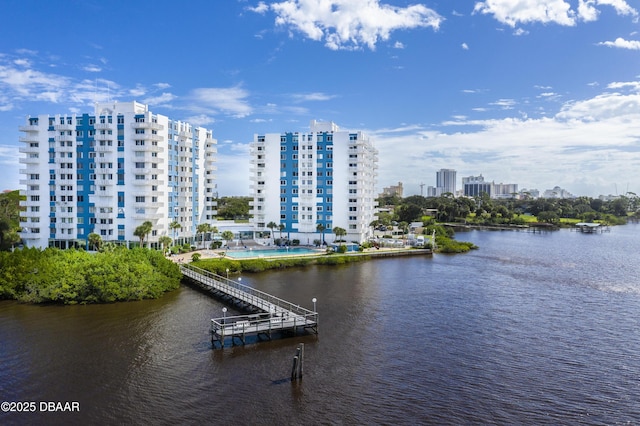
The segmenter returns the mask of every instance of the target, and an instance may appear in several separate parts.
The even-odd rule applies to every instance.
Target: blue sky
[[[94,101],[114,100],[148,102],[152,111],[212,129],[218,141],[218,183],[220,195],[249,195],[249,145],[255,133],[305,131],[311,119],[333,121],[345,129],[367,131],[380,153],[379,188],[403,182],[406,195],[421,194],[420,184],[435,185],[435,172],[441,168],[456,168],[460,177],[482,174],[489,182],[518,183],[520,188],[547,190],[557,185],[577,195],[640,193],[640,2],[620,0],[457,0],[413,2],[398,0],[296,0],[264,1],[242,0],[155,1],[75,0],[48,2],[30,0],[2,0],[0,7],[3,24],[0,28],[0,163],[3,169],[0,189],[19,188],[19,127],[28,115],[93,111]]]

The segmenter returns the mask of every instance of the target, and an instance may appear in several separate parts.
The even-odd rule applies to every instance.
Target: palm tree
[[[170,228],[172,230],[174,235],[173,240],[176,241],[176,233],[181,227],[180,223],[174,220],[169,226],[169,230]]]
[[[153,224],[149,221],[145,221],[142,225],[138,226],[134,231],[134,235],[138,237],[140,240],[140,247],[142,247],[145,239],[146,239],[151,232],[153,228]]]
[[[334,226],[333,231],[336,236],[336,241],[342,241],[341,238],[342,237],[347,235],[347,231],[343,228],[339,227],[335,227]]]
[[[280,224],[278,228],[279,229],[280,239],[282,239],[282,233],[285,229],[287,227],[283,224]]]
[[[88,241],[91,248],[92,246],[95,250],[99,250],[102,243],[102,239],[100,235],[96,233],[90,233],[88,236]]]
[[[275,222],[271,221],[265,226],[271,230],[271,237],[273,240],[273,229],[277,228],[278,226]]]
[[[324,245],[324,232],[326,229],[326,228],[323,224],[319,223],[318,223],[316,227],[316,229],[320,234],[321,232],[322,245]]]
[[[223,232],[221,236],[223,240],[224,240],[227,242],[227,246],[229,246],[229,242],[233,240],[234,236],[233,232],[228,230],[227,230]]]
[[[164,235],[166,236],[161,236],[158,241],[162,246],[162,250],[163,254],[166,254],[166,251],[168,247],[172,242],[172,239],[168,236]]]
[[[153,229],[153,225],[151,221],[146,221],[141,225],[143,226],[145,231],[146,231],[146,235],[145,236],[147,240],[148,243],[149,239],[149,235],[152,231]]]
[[[202,223],[197,226],[196,231],[196,235],[198,234],[202,234],[202,239],[201,241],[204,249],[204,241],[205,235],[206,233],[211,231],[211,227],[210,224],[206,223]]]
[[[141,226],[136,227],[133,234],[137,237],[138,237],[140,242],[139,244],[141,248],[143,245],[144,240],[147,234],[145,227],[143,225],[139,225]]]

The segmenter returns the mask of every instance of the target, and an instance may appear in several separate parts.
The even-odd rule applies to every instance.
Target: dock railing
[[[211,325],[212,345],[218,342],[224,347],[225,338],[229,336],[232,340],[236,335],[244,343],[246,335],[253,334],[257,335],[264,334],[271,338],[272,331],[279,331],[292,330],[295,335],[297,328],[310,329],[317,334],[318,330],[318,313],[235,281],[191,265],[179,265],[184,276],[194,281],[200,286],[241,303],[255,307],[259,312],[244,315],[226,316],[211,319]]]
[[[300,306],[248,286],[242,284],[238,282],[191,265],[186,264],[180,266],[182,273],[187,277],[198,280],[201,284],[224,293],[230,296],[241,300],[258,308],[266,313],[275,314],[272,316],[280,316],[280,314],[288,312],[304,317],[313,316],[317,316],[317,313]]]

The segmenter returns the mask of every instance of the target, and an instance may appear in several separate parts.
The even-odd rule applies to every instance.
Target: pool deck
[[[239,260],[256,259],[261,258],[266,259],[283,258],[288,256],[280,254],[276,256],[268,256],[264,255],[239,259],[233,258],[231,256],[221,255],[221,253],[225,253],[229,250],[219,249],[215,250],[205,249],[202,249],[191,252],[171,256],[171,260],[177,263],[189,263],[193,254],[197,253],[201,255],[201,259],[218,258],[225,258],[233,260]],[[379,249],[371,248],[366,249],[362,252],[349,252],[345,254],[362,255],[369,255],[373,257],[388,257],[395,256],[418,255],[432,254],[431,249],[401,248],[381,248]],[[317,253],[290,254],[291,257],[315,256],[324,254],[324,250]]]

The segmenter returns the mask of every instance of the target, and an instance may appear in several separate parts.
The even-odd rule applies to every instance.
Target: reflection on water
[[[81,413],[0,413],[0,424],[120,423],[143,424],[209,423],[230,424],[577,424],[635,423],[640,417],[640,367],[636,359],[640,349],[640,278],[635,254],[640,250],[640,225],[613,228],[609,234],[587,235],[566,231],[540,235],[512,232],[473,232],[457,234],[459,239],[473,242],[481,248],[465,255],[395,258],[335,267],[315,267],[243,276],[243,283],[311,308],[311,298],[318,297],[319,334],[212,351],[208,331],[210,318],[220,316],[223,304],[187,286],[159,300],[96,306],[42,307],[0,302],[0,395],[7,401],[80,401]],[[296,347],[305,342],[305,376],[297,384],[288,380]]]

